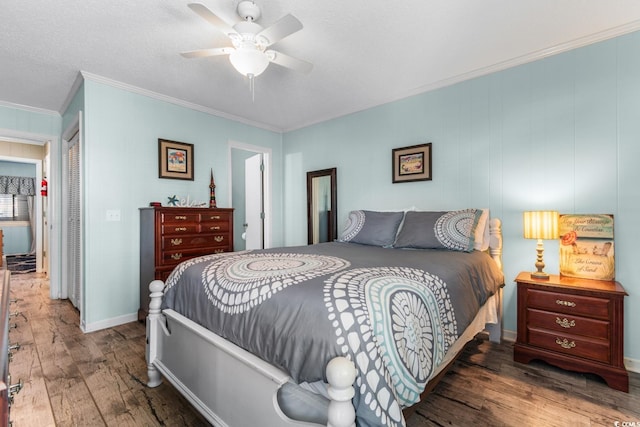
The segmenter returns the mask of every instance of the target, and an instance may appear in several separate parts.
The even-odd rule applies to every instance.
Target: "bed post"
[[[154,280],[149,284],[151,302],[150,300],[148,315],[146,321],[146,358],[148,373],[148,381],[147,385],[150,387],[155,387],[161,384],[162,380],[160,373],[152,362],[156,359],[161,340],[159,334],[162,333],[160,324],[161,320],[161,308],[164,284],[161,280]]]
[[[492,218],[489,223],[490,229],[490,238],[489,253],[502,272],[503,267],[502,262],[502,248],[503,240],[500,220],[496,218]],[[502,287],[498,291],[498,302],[497,312],[498,322],[495,324],[488,324],[486,329],[489,331],[489,338],[491,342],[500,343],[502,336],[502,319],[503,315],[502,292]]]
[[[329,406],[327,427],[355,427],[355,409],[351,401],[355,393],[353,385],[356,377],[356,370],[353,362],[344,357],[334,357],[328,364],[326,370],[326,374],[329,385],[328,390],[328,394],[331,400]]]

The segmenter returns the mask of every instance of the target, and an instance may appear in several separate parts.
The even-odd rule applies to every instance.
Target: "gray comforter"
[[[196,258],[180,264],[167,280],[162,308],[170,308],[289,373],[295,382],[325,380],[324,369],[331,358],[342,354],[354,362],[358,371],[355,401],[358,426],[389,426],[404,425],[401,409],[418,401],[421,392],[450,346],[472,321],[478,309],[504,282],[502,274],[487,253],[432,250],[406,250],[333,242],[315,245],[220,254]]]

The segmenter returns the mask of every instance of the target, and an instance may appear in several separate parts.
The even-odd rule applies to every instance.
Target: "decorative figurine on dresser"
[[[593,373],[602,377],[611,388],[628,392],[628,373],[625,368],[623,358],[624,316],[623,312],[625,291],[621,284],[615,281],[604,281],[553,275],[547,280],[534,279],[529,272],[521,272],[516,279],[518,290],[517,304],[518,312],[517,341],[514,348],[514,360],[523,364],[538,359],[567,370]]]
[[[173,269],[181,262],[199,256],[217,253],[233,251],[233,208],[166,207],[153,206],[148,208],[140,208],[140,307],[137,318],[142,321],[146,318],[150,299],[149,294],[149,286],[150,282],[157,279],[165,281]]]

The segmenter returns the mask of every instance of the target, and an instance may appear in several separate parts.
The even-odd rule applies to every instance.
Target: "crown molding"
[[[473,79],[546,58],[555,55],[631,33],[640,30],[640,19],[626,24],[599,32],[564,43],[504,61],[431,83],[400,94],[392,99],[378,104],[365,105],[350,112],[343,112],[336,115],[324,117],[292,128],[283,129],[282,133],[286,133],[355,113],[410,97],[442,88]]]
[[[230,114],[209,108],[193,103],[155,92],[117,81],[94,74],[84,71],[79,71],[83,79],[103,84],[162,101],[218,117],[234,121],[254,127],[278,133],[282,133],[282,129],[263,123],[252,121],[242,117]]]
[[[60,117],[60,115],[57,111],[51,110],[35,107],[19,104],[9,102],[0,100],[0,107],[4,107],[22,110],[30,112]]]

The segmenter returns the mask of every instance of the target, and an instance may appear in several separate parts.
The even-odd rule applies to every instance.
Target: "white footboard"
[[[290,379],[287,374],[171,310],[160,311],[163,282],[155,281],[150,284],[151,300],[147,322],[147,362],[150,388],[160,385],[162,375],[177,388],[209,422],[217,426],[235,426],[256,425],[268,427],[314,425],[288,419],[279,408],[276,395],[279,387]],[[332,400],[329,406],[329,427],[355,427],[355,413],[351,400],[354,395],[353,383],[356,375],[354,364],[346,358],[336,358],[327,365],[327,376],[330,385],[329,394]]]

